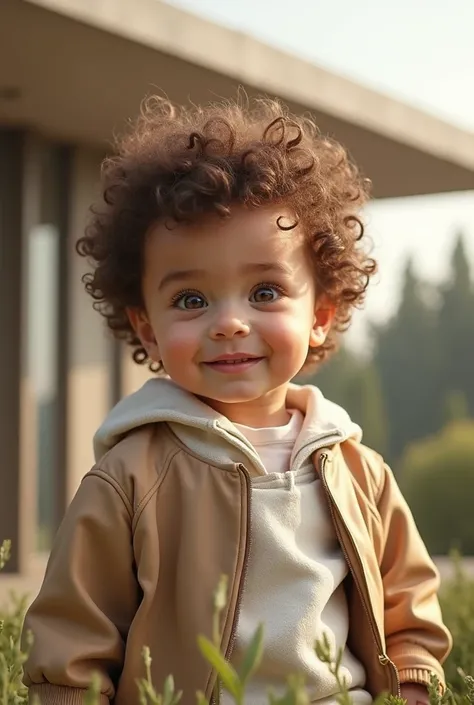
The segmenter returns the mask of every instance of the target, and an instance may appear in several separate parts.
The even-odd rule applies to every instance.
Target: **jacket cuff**
[[[398,669],[400,682],[403,683],[414,683],[429,686],[433,675],[437,677],[440,683],[441,692],[445,690],[445,678],[443,669],[439,661],[428,651],[425,648],[415,644],[406,643],[404,644],[397,644],[387,649],[389,657]]]
[[[411,668],[413,669],[406,669],[399,671],[400,684],[406,684],[410,683],[422,685],[428,687],[431,683],[431,679],[434,672],[424,669]],[[445,689],[444,683],[440,681],[440,688],[443,693]]]
[[[84,705],[84,697],[87,691],[81,688],[55,685],[49,683],[33,684],[28,688],[29,694],[29,703],[39,702],[43,705]],[[99,703],[102,705],[109,705],[109,698],[105,695],[101,693]]]

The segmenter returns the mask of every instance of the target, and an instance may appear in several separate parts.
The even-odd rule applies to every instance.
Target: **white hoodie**
[[[150,423],[166,422],[183,443],[210,463],[241,462],[247,467],[252,479],[251,544],[248,569],[232,659],[237,665],[259,622],[265,625],[264,656],[259,670],[249,687],[246,700],[253,705],[266,705],[268,686],[277,696],[282,694],[289,674],[302,673],[305,677],[311,702],[335,703],[339,690],[327,667],[315,656],[314,645],[325,633],[333,651],[343,650],[341,675],[345,678],[355,705],[370,705],[371,697],[364,689],[365,675],[362,667],[346,647],[349,626],[344,584],[348,569],[337,540],[321,484],[311,462],[311,456],[317,449],[353,438],[359,441],[362,435],[361,430],[342,408],[325,399],[316,387],[290,385],[287,397],[287,408],[300,411],[304,419],[290,457],[290,469],[286,472],[275,472],[265,467],[258,453],[244,434],[226,418],[167,379],[154,379],[147,382],[139,391],[123,400],[113,409],[95,436],[94,451],[97,460],[131,430]],[[224,693],[223,705],[231,702]]]

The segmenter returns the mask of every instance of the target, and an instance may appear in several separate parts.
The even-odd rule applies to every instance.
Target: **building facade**
[[[136,389],[148,376],[148,371],[131,363],[130,355],[108,336],[80,281],[87,264],[75,254],[75,244],[85,228],[89,206],[95,196],[101,160],[108,151],[111,134],[137,113],[142,97],[158,89],[177,101],[206,101],[235,95],[241,85],[249,95],[264,93],[283,98],[293,110],[314,112],[322,129],[343,141],[373,181],[376,196],[389,197],[474,188],[474,137],[410,108],[237,33],[199,19],[156,0],[117,0],[113,3],[96,3],[91,0],[4,0],[0,6],[0,539],[11,538],[13,554],[6,573],[0,577],[0,602],[10,587],[35,593],[41,582],[52,538],[83,475],[92,465],[92,435],[109,409],[122,396]]]

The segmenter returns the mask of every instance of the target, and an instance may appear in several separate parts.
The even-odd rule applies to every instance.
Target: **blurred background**
[[[471,0],[402,0],[395,4],[373,0],[291,0],[114,0],[1,0],[0,17],[0,537],[13,539],[13,557],[0,581],[0,593],[11,586],[35,589],[42,577],[52,537],[84,473],[93,465],[91,437],[111,405],[145,381],[148,372],[132,364],[129,353],[108,337],[80,282],[85,265],[74,253],[74,243],[81,234],[96,187],[100,164],[116,131],[137,114],[144,95],[163,92],[176,102],[202,102],[235,95],[241,85],[251,95],[278,96],[297,112],[312,112],[323,132],[340,139],[373,182],[375,200],[367,210],[368,228],[381,269],[363,311],[358,312],[339,355],[313,379],[327,395],[345,406],[364,429],[366,442],[384,454],[396,473],[429,548],[443,570],[444,558],[453,548],[474,556],[474,523],[469,515],[474,502],[474,71],[474,5]]]

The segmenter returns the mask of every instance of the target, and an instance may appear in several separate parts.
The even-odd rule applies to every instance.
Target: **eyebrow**
[[[173,270],[167,273],[161,280],[158,287],[159,291],[163,290],[167,286],[174,283],[187,281],[201,277],[206,276],[206,271],[202,269],[192,269],[188,270]],[[262,262],[246,265],[243,269],[243,273],[276,273],[291,276],[293,272],[292,268],[282,262]]]
[[[178,282],[181,282],[196,278],[201,277],[205,274],[205,270],[193,269],[195,270],[173,270],[167,273],[161,280],[159,284],[158,289],[160,291],[170,284]]]
[[[276,273],[285,275],[290,276],[294,273],[291,267],[283,262],[263,262],[261,263],[256,263],[248,265],[245,270],[249,272]]]

